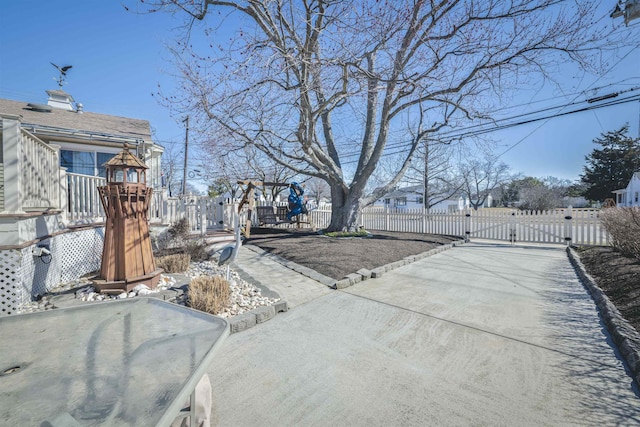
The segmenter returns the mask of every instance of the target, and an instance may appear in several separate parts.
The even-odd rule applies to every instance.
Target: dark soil
[[[359,238],[333,238],[305,230],[262,228],[252,228],[251,237],[246,243],[255,245],[269,252],[312,269],[331,278],[339,279],[362,268],[371,269],[432,249],[440,245],[461,239],[461,237],[451,236],[376,231],[371,237]],[[576,249],[587,271],[622,314],[636,329],[640,332],[640,260],[625,257],[610,247],[589,246]]]
[[[594,246],[596,247],[581,247],[577,249],[580,259],[588,272],[611,301],[618,309],[622,315],[636,330],[640,332],[640,260],[624,256],[610,247]]]
[[[306,230],[278,229],[268,228],[251,228],[251,235],[245,244],[251,244],[259,247],[266,251],[312,269],[334,279],[340,279],[363,268],[371,269],[400,260],[408,256],[428,251],[438,246],[460,240],[460,237],[453,236],[375,231],[371,237],[361,237],[343,238],[329,237]]]

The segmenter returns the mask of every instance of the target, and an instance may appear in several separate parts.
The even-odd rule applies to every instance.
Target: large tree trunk
[[[350,232],[357,231],[358,227],[358,220],[361,208],[360,201],[362,194],[357,194],[352,190],[345,190],[340,184],[331,184],[332,208],[330,223],[326,231],[346,231]]]

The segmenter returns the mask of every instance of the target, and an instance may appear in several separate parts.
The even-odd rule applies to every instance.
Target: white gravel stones
[[[175,289],[176,281],[174,277],[162,274],[156,289],[150,289],[146,284],[139,284],[129,292],[123,292],[118,295],[110,295],[98,293],[87,278],[81,278],[71,282],[58,285],[51,290],[51,294],[66,293],[75,290],[75,299],[84,302],[95,302],[131,298],[151,295],[167,289]],[[281,299],[262,296],[260,289],[240,278],[237,272],[230,270],[230,286],[231,292],[230,305],[218,316],[228,318],[239,315],[260,307],[273,305]],[[226,266],[220,268],[215,262],[209,261],[191,263],[186,275],[192,278],[200,276],[219,276],[226,277]],[[46,310],[53,307],[45,294],[41,299],[21,306],[18,312],[25,313]],[[184,305],[186,300],[186,295],[177,295],[174,302]]]
[[[262,296],[260,289],[240,278],[237,272],[231,270],[230,278],[229,282],[231,291],[230,306],[225,308],[223,312],[219,314],[220,317],[227,318],[242,314],[246,312],[259,307],[272,305],[281,300],[278,298],[271,298]],[[189,270],[186,273],[189,277],[194,278],[200,276],[226,276],[226,267],[220,267],[215,262],[209,261],[191,263]]]
[[[17,314],[24,313],[29,313],[48,310],[54,308],[50,302],[47,297],[43,297],[38,301],[32,301],[26,304],[22,304],[18,307]]]

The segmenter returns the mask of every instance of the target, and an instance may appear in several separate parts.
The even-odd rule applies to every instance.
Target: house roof
[[[4,99],[0,99],[0,113],[22,116],[23,127],[27,128],[31,125],[37,128],[48,128],[52,130],[65,131],[82,134],[101,134],[107,136],[113,136],[146,140],[151,141],[150,123],[146,120],[129,118],[96,113],[72,111],[46,106],[47,111],[43,111],[36,108],[30,108],[27,102]],[[38,107],[38,103],[30,105]]]
[[[391,192],[386,194],[383,198],[392,198],[405,197],[409,194],[413,193],[421,196],[423,194],[424,188],[421,184],[412,186],[401,188],[396,189]]]

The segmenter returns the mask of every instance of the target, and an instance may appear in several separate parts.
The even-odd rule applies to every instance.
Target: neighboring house
[[[570,206],[573,208],[582,208],[589,207],[590,203],[584,196],[574,197],[566,196],[562,198],[562,205],[558,207],[566,208]]]
[[[146,185],[157,188],[161,186],[160,160],[164,148],[152,142],[149,121],[82,111],[82,105],[74,103],[72,96],[61,90],[50,90],[47,105],[0,99],[0,263],[3,267],[0,273],[0,315],[11,314],[22,304],[28,303],[61,282],[73,280],[100,267],[104,227],[96,186],[104,185],[104,163],[123,149],[125,143],[149,166]]]
[[[613,191],[615,197],[616,205],[621,207],[626,206],[640,206],[640,172],[635,172],[632,176],[626,188],[618,190]]]
[[[424,188],[421,184],[412,186],[396,189],[374,203],[374,206],[385,206],[397,209],[419,209],[423,208],[423,200]],[[440,211],[445,210],[450,212],[460,210],[469,209],[470,205],[469,200],[465,197],[458,197],[441,201],[431,207],[431,211]],[[491,206],[493,199],[490,194],[482,207],[487,207]]]
[[[417,185],[402,188],[398,188],[387,194],[385,196],[374,203],[374,206],[386,206],[391,208],[404,209],[419,209],[423,207],[423,192],[424,194],[423,186]]]

